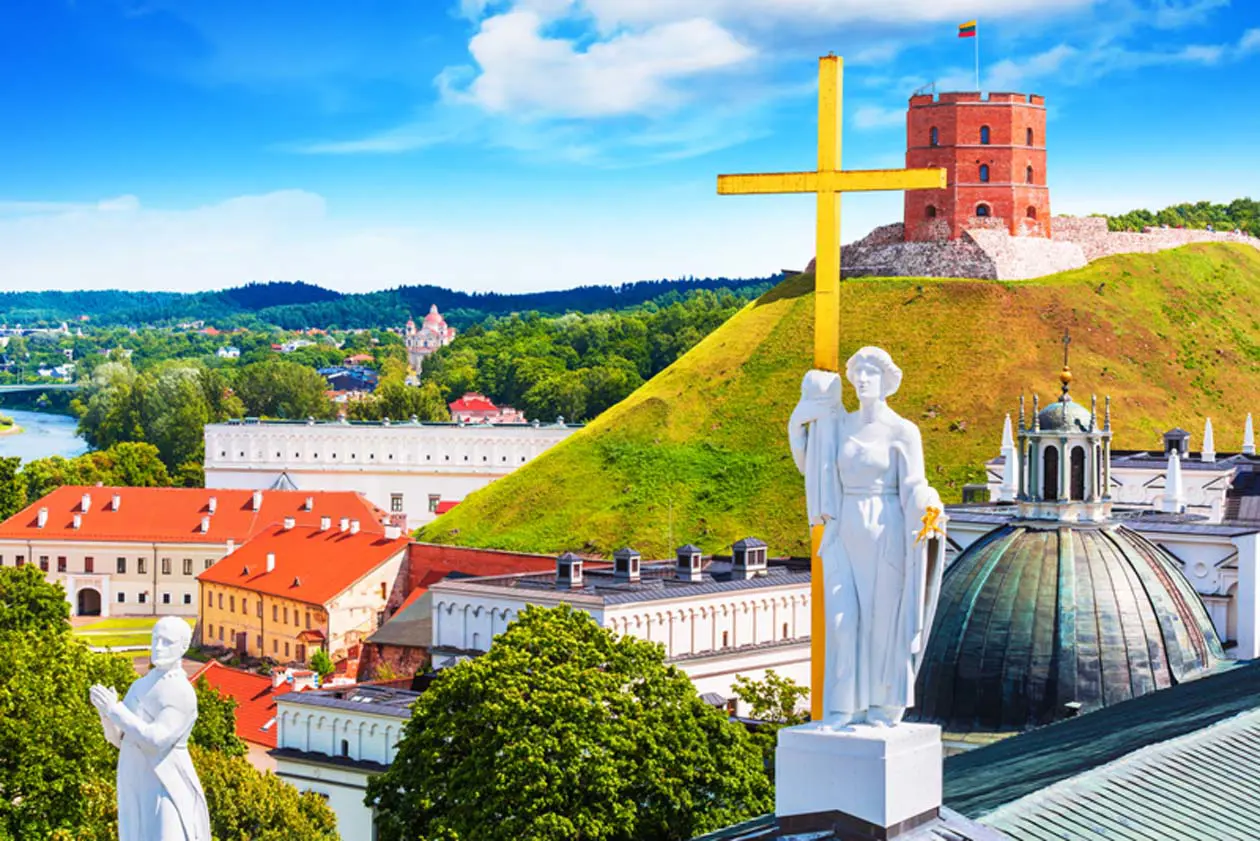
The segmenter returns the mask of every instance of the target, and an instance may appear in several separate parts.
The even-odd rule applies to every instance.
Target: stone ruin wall
[[[864,238],[842,248],[842,274],[847,277],[961,277],[985,279],[1024,280],[1079,268],[1098,258],[1123,253],[1150,253],[1198,242],[1223,242],[1245,244],[1260,249],[1260,239],[1241,234],[1184,229],[1148,229],[1143,232],[1108,232],[1106,219],[1099,217],[1060,217],[1052,219],[1052,237],[1012,236],[1006,232],[1004,219],[986,219],[983,226],[967,230],[960,239],[910,242],[904,241],[904,226],[900,223],[878,227]],[[812,260],[807,271],[813,271]]]

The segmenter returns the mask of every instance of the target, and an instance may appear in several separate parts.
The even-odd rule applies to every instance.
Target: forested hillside
[[[436,304],[451,324],[462,329],[487,317],[532,311],[547,314],[621,309],[655,301],[663,307],[693,291],[726,289],[747,298],[755,297],[782,278],[776,277],[747,279],[711,278],[643,281],[613,286],[584,286],[563,290],[519,294],[467,293],[430,285],[406,286],[380,292],[344,294],[302,282],[253,283],[223,291],[192,293],[109,291],[85,292],[0,292],[0,324],[51,325],[88,318],[88,323],[98,325],[162,325],[197,319],[221,328],[270,325],[292,330],[308,327],[347,329],[397,327],[410,317],[418,319]]]
[[[1237,229],[1260,238],[1260,202],[1245,198],[1234,200],[1228,205],[1203,202],[1178,204],[1155,212],[1143,209],[1134,210],[1122,215],[1107,217],[1110,231],[1139,231],[1148,226],[1182,227],[1192,229],[1205,229],[1210,226],[1217,231],[1231,231]]]

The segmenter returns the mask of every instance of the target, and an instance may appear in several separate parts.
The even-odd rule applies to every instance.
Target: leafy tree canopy
[[[1167,226],[1171,228],[1181,227],[1195,229],[1205,229],[1210,226],[1217,231],[1231,231],[1237,229],[1256,237],[1260,237],[1260,202],[1247,198],[1239,198],[1228,204],[1216,204],[1205,201],[1173,205],[1158,211],[1139,209],[1120,215],[1107,217],[1109,229],[1115,231],[1140,231],[1146,227]]]
[[[527,608],[485,655],[447,670],[417,701],[390,769],[369,782],[367,802],[377,804],[382,840],[393,841],[415,838],[528,840],[645,841],[684,839],[764,813],[773,805],[760,756],[743,729],[700,700],[688,677],[665,663],[661,646],[628,636],[616,637],[585,614],[564,605],[553,609]]]

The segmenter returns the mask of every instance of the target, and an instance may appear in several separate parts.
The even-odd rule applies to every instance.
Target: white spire
[[[1162,505],[1162,510],[1167,513],[1180,513],[1183,506],[1183,487],[1181,473],[1181,462],[1178,451],[1174,449],[1170,452],[1166,476],[1165,489]]]
[[[1015,502],[1018,494],[1020,467],[1018,451],[1015,445],[1012,429],[1012,421],[1009,413],[1005,418],[1002,442],[1001,454],[1004,460],[1003,479],[997,495],[997,502]]]
[[[1255,436],[1252,415],[1248,413],[1245,424],[1242,448],[1242,453],[1246,455],[1256,455]]]
[[[1201,461],[1206,462],[1215,462],[1216,456],[1214,441],[1214,436],[1210,416],[1205,421],[1201,454]]]

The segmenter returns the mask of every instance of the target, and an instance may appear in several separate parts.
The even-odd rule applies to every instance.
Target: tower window
[[[928,205],[926,208],[925,213],[926,218],[930,219],[934,219],[937,215],[937,211],[936,207],[932,205]]]
[[[1026,169],[1026,183],[1030,184],[1034,183],[1034,171],[1032,166],[1028,166]]]
[[[1026,131],[1026,145],[1030,146],[1034,145],[1034,132],[1032,128],[1028,128]]]
[[[985,183],[989,182],[990,178],[990,171],[988,165],[981,165],[979,168],[979,181]]]
[[[1026,215],[1028,219],[1033,220],[1037,220],[1037,209],[1033,206],[1029,206],[1026,211]]]
[[[980,128],[980,141],[981,145],[990,145],[990,127],[986,125]]]
[[[990,216],[990,207],[986,204],[979,204],[976,209],[976,216],[979,217],[986,218]]]
[[[933,148],[939,146],[939,132],[937,127],[932,127],[930,130],[930,144]]]
[[[1070,498],[1075,501],[1083,501],[1085,497],[1085,452],[1083,447],[1077,446],[1072,449],[1070,469]]]
[[[1043,499],[1050,501],[1057,500],[1059,495],[1058,483],[1059,465],[1059,453],[1057,447],[1051,446],[1046,448],[1043,457],[1043,473],[1044,477],[1043,492]]]

